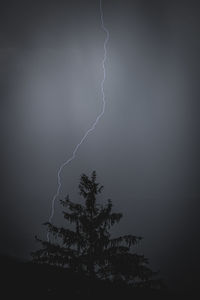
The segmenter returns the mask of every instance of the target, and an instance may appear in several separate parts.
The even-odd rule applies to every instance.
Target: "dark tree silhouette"
[[[102,193],[103,187],[96,182],[96,173],[93,172],[90,179],[85,173],[81,177],[79,187],[80,194],[84,199],[83,204],[71,202],[68,196],[63,200],[60,201],[65,209],[63,212],[65,219],[72,224],[68,228],[58,227],[50,223],[45,223],[51,234],[51,242],[43,241],[35,237],[42,245],[42,249],[36,251],[32,254],[34,262],[43,263],[65,267],[75,272],[80,272],[92,278],[108,279],[115,282],[124,282],[136,287],[150,286],[155,282],[152,278],[154,274],[148,266],[148,261],[145,257],[134,252],[134,246],[143,238],[132,235],[126,235],[113,238],[109,231],[112,226],[120,221],[122,217],[122,213],[116,213],[112,211],[113,206],[111,200],[107,200],[106,204],[98,204],[96,199],[98,194]]]

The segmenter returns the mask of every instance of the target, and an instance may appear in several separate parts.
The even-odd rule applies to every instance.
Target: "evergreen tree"
[[[111,200],[107,200],[106,204],[97,204],[97,195],[101,193],[103,189],[96,181],[96,173],[93,172],[90,179],[85,173],[81,177],[79,187],[80,194],[84,199],[83,204],[75,203],[70,200],[68,196],[63,200],[60,201],[64,209],[63,214],[65,219],[71,224],[68,228],[58,227],[48,222],[45,224],[50,232],[52,238],[50,242],[41,240],[36,238],[42,245],[42,249],[36,251],[32,254],[34,262],[43,263],[65,267],[75,272],[80,272],[92,278],[108,279],[112,281],[120,281],[132,284],[134,286],[151,286],[154,281],[151,279],[154,274],[148,266],[148,261],[145,257],[134,252],[134,246],[142,239],[133,235],[126,235],[113,238],[109,231],[112,226],[120,221],[122,217],[122,213],[116,213],[112,211],[113,206]]]

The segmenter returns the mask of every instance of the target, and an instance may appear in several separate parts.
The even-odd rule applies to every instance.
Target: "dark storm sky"
[[[124,233],[133,233],[144,237],[141,249],[150,260],[155,270],[160,269],[162,275],[173,285],[182,285],[185,281],[191,286],[198,268],[200,245],[198,239],[199,227],[200,189],[199,130],[200,126],[199,113],[199,90],[200,10],[198,1],[178,1],[110,0],[103,1],[104,21],[110,33],[106,66],[107,79],[105,83],[106,111],[98,126],[81,147],[76,158],[62,173],[63,183],[62,196],[69,193],[75,201],[80,173],[89,173],[95,169],[100,182],[105,186],[104,196],[113,200],[116,210],[123,212],[124,218],[115,230],[115,234]],[[101,110],[102,104],[100,85],[103,75],[102,66],[104,34],[100,26],[99,0],[82,1],[40,1],[39,5],[32,1],[2,1],[0,12],[0,87],[1,127],[1,168],[2,172],[1,185],[1,252],[23,258],[28,256],[35,247],[34,234],[46,238],[45,230],[41,224],[49,218],[52,197],[56,189],[56,173],[61,163],[71,155],[74,148]],[[56,205],[55,223],[61,219],[60,208]]]

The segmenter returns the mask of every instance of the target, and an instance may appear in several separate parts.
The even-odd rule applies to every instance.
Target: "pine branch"
[[[64,218],[66,219],[71,223],[76,223],[79,219],[79,215],[76,213],[70,213],[63,211]]]

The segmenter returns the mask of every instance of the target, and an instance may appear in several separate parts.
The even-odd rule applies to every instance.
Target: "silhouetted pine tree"
[[[42,245],[42,249],[38,250],[32,254],[34,262],[43,263],[65,267],[73,271],[84,273],[92,278],[109,279],[112,281],[123,281],[138,286],[151,286],[153,282],[151,279],[154,274],[148,266],[148,261],[145,257],[134,252],[134,247],[142,238],[131,235],[126,235],[115,238],[111,238],[109,231],[112,226],[120,221],[122,217],[122,213],[116,213],[112,212],[112,201],[108,199],[105,205],[97,203],[96,198],[102,191],[103,187],[96,182],[96,174],[94,171],[90,178],[84,174],[81,177],[79,187],[80,194],[84,199],[84,203],[80,204],[70,201],[68,195],[61,203],[65,209],[63,212],[65,219],[75,226],[68,226],[71,228],[57,227],[50,223],[45,223],[52,236],[52,241],[48,242],[37,239]]]

